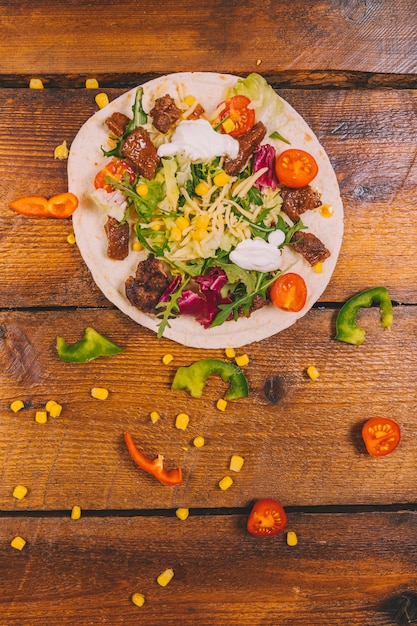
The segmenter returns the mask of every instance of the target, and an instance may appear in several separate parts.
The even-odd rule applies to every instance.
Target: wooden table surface
[[[381,626],[417,623],[417,405],[416,401],[417,325],[417,196],[417,10],[414,0],[340,0],[276,2],[242,1],[101,2],[97,1],[0,1],[0,550],[0,625],[124,624],[202,626]],[[70,145],[80,126],[96,111],[95,94],[103,90],[111,99],[151,77],[174,71],[217,71],[243,75],[256,70],[308,121],[327,151],[338,178],[345,210],[345,234],[339,261],[331,281],[317,305],[294,326],[273,337],[237,350],[251,359],[245,370],[250,386],[249,397],[229,404],[224,414],[216,409],[220,381],[210,380],[201,400],[169,390],[176,368],[206,357],[225,358],[223,351],[184,348],[137,325],[119,311],[98,291],[75,245],[67,244],[72,220],[29,220],[10,211],[8,202],[21,195],[54,195],[67,189],[66,162],[53,159],[54,148],[64,140]],[[387,287],[395,306],[392,331],[382,331],[377,308],[361,311],[361,323],[367,332],[365,344],[357,348],[334,340],[336,313],[351,295],[378,284]],[[54,347],[57,334],[75,342],[90,325],[125,348],[117,357],[76,365],[59,361]],[[170,462],[183,467],[185,483],[175,488],[163,486],[134,466],[125,449],[122,434],[126,429],[145,442],[149,453],[163,450]],[[245,525],[252,502],[265,496],[279,500],[288,513],[288,529],[297,532],[298,546],[288,547],[285,533],[266,541],[249,535]],[[367,455],[360,435],[363,422],[374,416],[390,416],[401,425],[402,442],[395,452],[383,459]],[[246,463],[228,491],[218,489],[232,454],[242,454]],[[34,415],[51,398],[63,405],[62,415],[39,425]],[[278,379],[281,393],[278,403],[270,403],[263,392],[266,378]],[[173,427],[177,412],[189,413],[191,424],[184,433]],[[155,580],[166,567],[174,569],[174,579],[163,589]],[[94,385],[111,391],[106,401],[94,400],[89,393]],[[313,363],[321,374],[314,383],[306,375],[306,367]],[[174,513],[178,507],[190,508],[190,518],[181,522]],[[21,501],[11,495],[16,484],[29,488]],[[145,605],[137,608],[130,599],[134,592],[144,593]],[[20,552],[9,545],[15,535],[28,542]],[[201,450],[191,444],[195,434],[204,435],[206,444]],[[43,80],[44,90],[28,89],[32,76]],[[86,78],[98,78],[100,90],[85,89]],[[14,414],[9,404],[19,397],[26,407]],[[70,519],[73,505],[81,506],[81,519]],[[154,409],[163,416],[156,425],[148,417]],[[175,357],[168,366],[161,362],[167,352]]]

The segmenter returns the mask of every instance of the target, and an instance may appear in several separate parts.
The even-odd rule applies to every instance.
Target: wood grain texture
[[[406,0],[393,3],[389,0],[343,0],[306,3],[300,0],[289,3],[266,1],[261,4],[254,0],[227,2],[227,11],[222,0],[197,4],[191,0],[155,2],[116,1],[107,6],[98,1],[73,0],[69,2],[3,0],[0,4],[2,31],[0,39],[0,74],[4,77],[32,73],[38,75],[82,75],[138,73],[162,73],[195,69],[246,73],[257,68],[260,60],[263,72],[270,73],[286,70],[339,70],[409,74],[417,72],[415,53],[416,29],[414,0]],[[92,36],[98,45],[91,46]]]
[[[321,302],[341,302],[355,293],[376,284],[387,285],[394,301],[412,304],[417,302],[416,280],[417,258],[412,252],[417,238],[417,223],[415,219],[417,172],[414,137],[417,133],[417,93],[412,90],[349,91],[279,90],[280,94],[303,115],[327,150],[338,177],[345,209],[345,234],[340,258],[331,282],[321,298]],[[46,90],[42,92],[2,89],[0,93],[0,103],[6,113],[0,122],[0,237],[0,307],[109,306],[108,302],[96,288],[76,248],[67,244],[66,237],[71,231],[71,220],[29,220],[13,213],[7,206],[8,201],[23,195],[36,194],[49,196],[67,189],[66,162],[53,160],[53,149],[65,139],[69,145],[82,124],[97,109],[93,98],[96,92],[89,90]],[[110,98],[118,97],[122,90],[107,90]]]
[[[184,523],[175,518],[147,517],[104,519],[83,517],[75,522],[68,519],[0,519],[0,560],[2,583],[0,625],[14,626],[29,623],[33,626],[79,624],[143,624],[147,626],[172,625],[194,626],[197,622],[207,626],[274,626],[393,626],[405,618],[395,608],[397,596],[414,589],[416,580],[416,512],[321,515],[290,513],[288,529],[296,531],[299,542],[296,547],[287,547],[284,534],[271,539],[258,539],[248,534],[245,527],[247,517],[240,515],[198,517],[191,516]],[[155,578],[168,567],[174,569],[174,578],[166,588],[159,587]],[[14,551],[8,543],[17,533],[28,541],[22,552]],[[132,604],[131,596],[135,591],[145,594],[145,604],[140,609]]]
[[[222,350],[199,351],[156,338],[151,332],[139,327],[118,312],[94,310],[1,313],[0,366],[2,373],[0,455],[2,478],[0,485],[0,508],[4,510],[69,509],[75,502],[88,509],[154,509],[178,507],[220,507],[243,506],[260,497],[276,497],[286,506],[407,503],[415,500],[417,442],[415,438],[416,405],[413,393],[417,345],[409,339],[417,334],[416,307],[396,307],[393,330],[383,331],[376,308],[360,312],[360,322],[367,332],[365,344],[358,348],[334,340],[334,313],[330,310],[313,310],[294,326],[274,337],[245,348],[251,363],[244,369],[250,388],[249,397],[229,403],[224,413],[215,408],[228,386],[211,376],[201,399],[192,399],[185,391],[170,391],[176,368],[203,358],[226,358]],[[62,334],[71,343],[81,338],[85,326],[92,326],[124,348],[123,354],[82,364],[60,362],[55,351],[55,337]],[[392,455],[381,459],[371,458],[365,450],[360,431],[365,419],[380,415],[391,417],[402,426],[402,444]],[[174,488],[163,486],[134,465],[127,453],[122,434],[127,429],[143,452],[152,457],[162,452],[168,467],[183,467],[184,484]],[[63,405],[62,415],[41,425],[35,421],[36,410],[42,409],[50,398]],[[280,393],[277,403],[270,402],[263,392],[266,378],[276,377]],[[241,454],[246,461],[239,475],[228,471],[231,454]],[[174,425],[177,413],[188,412],[191,421],[186,431],[178,431]],[[91,398],[90,389],[95,386],[107,388],[111,394],[105,402]],[[29,487],[29,495],[20,502],[10,496],[16,483]],[[224,475],[233,475],[234,485],[224,493],[217,484]],[[8,407],[16,397],[24,400],[25,408],[15,415]],[[310,364],[317,366],[321,376],[313,383],[305,373]],[[204,435],[205,447],[198,449],[191,443],[196,435]],[[175,358],[169,366],[162,365],[162,356],[170,352]],[[152,425],[149,415],[155,409],[162,417]]]

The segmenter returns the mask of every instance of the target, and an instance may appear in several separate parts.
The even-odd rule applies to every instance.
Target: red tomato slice
[[[231,131],[226,131],[222,124],[222,131],[236,138],[244,134],[252,128],[255,120],[255,113],[254,109],[247,108],[251,101],[245,95],[236,95],[225,102],[226,107],[223,110],[221,114],[221,120],[230,119],[234,126]]]
[[[394,421],[388,418],[378,417],[369,420],[365,423],[362,429],[362,436],[369,454],[376,457],[388,455],[400,444],[401,434],[399,425]]]
[[[314,179],[318,172],[318,166],[313,156],[303,150],[297,149],[288,149],[277,156],[275,168],[277,177],[280,183],[291,188],[299,188],[308,185]]]
[[[136,174],[132,167],[125,161],[121,159],[114,158],[108,162],[104,168],[97,173],[94,182],[95,189],[102,188],[109,192],[114,191],[114,187],[110,184],[106,182],[106,177],[110,177],[118,182],[124,181],[126,172],[129,176],[129,181],[132,185],[135,180]]]
[[[307,297],[307,287],[303,278],[299,275],[295,273],[285,273],[273,283],[270,290],[270,298],[273,304],[279,308],[287,311],[296,312],[300,311],[305,305]]]
[[[287,516],[283,507],[277,502],[271,499],[261,499],[255,503],[249,516],[247,524],[247,528],[250,533],[258,537],[271,537],[283,531],[287,523]]]

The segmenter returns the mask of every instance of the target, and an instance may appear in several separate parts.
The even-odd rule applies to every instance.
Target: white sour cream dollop
[[[282,255],[277,246],[281,245],[285,240],[285,234],[280,230],[271,232],[268,238],[268,242],[260,238],[248,239],[241,241],[229,255],[231,261],[243,269],[248,270],[253,270],[261,272],[268,272],[280,269],[282,260]]]
[[[222,134],[215,131],[207,120],[201,119],[196,120],[186,120],[179,123],[172,136],[171,142],[162,144],[157,150],[159,157],[173,156],[177,154],[182,154],[190,159],[190,161],[206,160],[210,160],[216,157],[227,156],[231,158],[236,158],[238,154],[239,144],[237,140],[226,134]]]

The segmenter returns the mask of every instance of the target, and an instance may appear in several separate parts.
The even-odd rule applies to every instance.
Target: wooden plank
[[[26,75],[29,69],[35,75],[86,75],[124,73],[161,73],[184,70],[231,71],[245,73],[261,67],[266,74],[286,70],[348,70],[391,73],[415,73],[417,69],[415,47],[415,6],[413,0],[393,3],[389,0],[344,2],[323,2],[306,5],[302,0],[270,3],[261,9],[255,0],[228,2],[226,11],[222,0],[197,4],[191,0],[165,1],[162,6],[149,0],[116,2],[107,7],[97,0],[88,3],[87,12],[83,0],[74,0],[65,3],[48,1],[17,2],[5,0],[0,5],[2,32],[0,40],[0,74],[4,77]]]
[[[196,350],[158,339],[149,331],[142,329],[118,312],[96,310],[13,312],[0,314],[0,413],[1,417],[0,460],[2,479],[0,486],[0,506],[2,510],[70,509],[75,503],[89,509],[106,509],[245,506],[255,497],[278,497],[285,505],[378,504],[413,502],[415,497],[417,443],[415,437],[416,417],[412,409],[417,346],[410,338],[416,336],[416,307],[396,307],[392,331],[382,331],[377,308],[360,311],[360,323],[367,331],[365,344],[357,347],[333,340],[335,319],[332,311],[315,309],[289,329],[276,336],[245,348],[251,363],[244,369],[250,388],[249,397],[229,403],[224,413],[215,407],[227,387],[216,377],[210,377],[202,398],[193,400],[186,392],[170,390],[176,368],[203,358],[226,358],[222,350]],[[80,339],[86,326],[92,326],[124,348],[123,354],[82,364],[71,364],[59,361],[54,347],[56,335],[62,335],[71,343]],[[394,418],[402,428],[402,444],[393,454],[377,460],[366,453],[360,431],[365,420],[380,415]],[[167,467],[183,467],[184,484],[173,488],[161,485],[133,464],[123,442],[123,431],[130,431],[139,448],[152,457],[163,453]],[[227,474],[231,454],[241,454],[246,462],[228,492],[221,491],[217,482]],[[41,425],[35,421],[36,410],[42,409],[50,398],[63,405],[62,415]],[[266,378],[277,378],[277,403],[271,402],[264,393]],[[177,413],[188,412],[191,423],[185,432],[174,427]],[[17,483],[29,487],[29,494],[22,502],[14,499],[11,492]],[[110,390],[107,401],[94,400],[89,394],[94,385]],[[321,374],[313,383],[306,374],[306,368],[313,363]],[[26,407],[14,415],[8,405],[19,397]],[[205,437],[205,447],[198,449],[191,443],[197,434]],[[169,352],[175,358],[169,366],[162,365],[162,356]],[[156,409],[162,418],[152,425],[149,415]]]
[[[1,623],[13,626],[29,623],[33,625],[99,624],[194,625],[198,622],[212,626],[224,626],[261,624],[291,626],[390,626],[404,623],[407,613],[399,608],[398,596],[416,589],[416,512],[333,514],[311,514],[289,513],[289,529],[296,531],[299,542],[295,548],[286,545],[285,534],[269,539],[258,539],[248,534],[245,527],[247,517],[239,515],[190,517],[184,523],[175,518],[82,518],[76,522],[59,518],[0,519],[0,562],[2,574]],[[160,588],[155,578],[168,567],[174,569],[174,577],[168,587]],[[8,543],[17,534],[28,540],[21,553],[12,549]],[[140,609],[131,602],[131,595],[136,592],[145,594],[145,604]]]
[[[414,138],[417,133],[417,123],[414,111],[417,104],[417,92],[408,90],[348,91],[281,90],[281,94],[305,117],[325,147],[336,170],[345,207],[345,235],[339,262],[332,280],[321,301],[343,301],[355,292],[381,283],[388,287],[394,300],[404,303],[416,303],[417,256],[411,254],[417,237],[417,222],[413,218],[415,207],[414,191],[417,184],[417,167],[414,157]],[[38,194],[49,196],[67,189],[66,162],[53,160],[53,148],[64,140],[70,143],[81,125],[96,109],[93,90],[47,90],[40,92],[4,89],[0,91],[0,103],[5,113],[0,124],[0,191],[3,201],[0,207],[0,306],[16,307],[39,306],[108,306],[108,302],[96,288],[76,248],[67,244],[66,237],[71,231],[71,220],[30,220],[14,214],[7,206],[8,201],[23,195]],[[116,97],[122,90],[107,90],[110,98]]]

